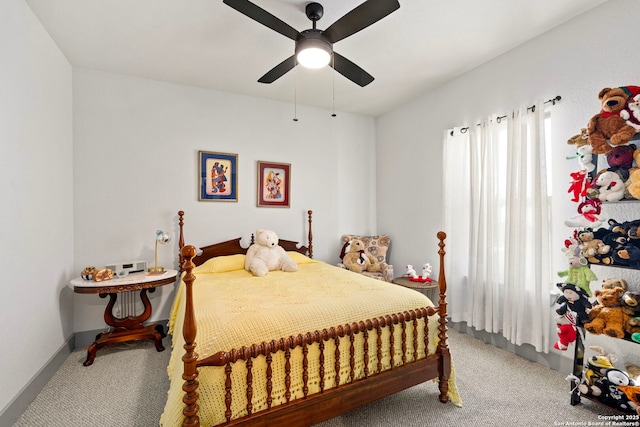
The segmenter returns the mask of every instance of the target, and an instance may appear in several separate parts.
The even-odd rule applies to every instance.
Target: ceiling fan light
[[[296,59],[298,63],[307,68],[312,68],[316,69],[324,67],[330,63],[332,54],[332,45],[324,38],[320,30],[310,29],[312,30],[306,30],[301,33],[303,37],[296,42]]]
[[[303,66],[307,68],[318,69],[324,67],[329,64],[331,57],[330,53],[326,50],[318,47],[310,47],[300,51],[297,55],[297,59],[299,63]]]

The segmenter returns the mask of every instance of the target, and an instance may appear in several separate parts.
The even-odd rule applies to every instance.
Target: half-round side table
[[[152,308],[147,292],[153,293],[157,287],[176,282],[177,270],[166,270],[163,274],[134,273],[122,278],[115,278],[107,281],[99,282],[84,280],[80,278],[73,279],[70,283],[77,294],[97,294],[102,298],[110,297],[104,315],[104,320],[111,328],[108,332],[104,332],[97,335],[95,340],[88,348],[86,361],[82,364],[89,367],[94,361],[97,351],[106,345],[135,340],[150,339],[154,341],[158,352],[163,351],[162,339],[166,336],[163,326],[155,323],[147,325],[142,324],[151,316]],[[113,311],[117,298],[117,293],[140,291],[140,296],[144,309],[141,314],[122,318],[116,317]]]
[[[426,296],[437,306],[439,298],[439,293],[438,282],[434,280],[427,282],[423,282],[413,281],[405,276],[397,277],[392,280],[392,283],[406,287],[417,291],[422,293]]]

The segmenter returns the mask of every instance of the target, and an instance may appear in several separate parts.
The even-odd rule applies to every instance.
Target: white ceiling
[[[374,81],[363,89],[330,69],[312,70],[297,67],[271,84],[257,83],[258,78],[293,53],[294,41],[250,19],[218,0],[25,0],[73,66],[93,69],[282,101],[374,116],[378,116],[439,85],[606,1],[602,0],[400,0],[401,8],[369,27],[335,44],[333,49],[375,76]],[[256,4],[300,31],[312,27],[304,12],[308,0],[252,0]],[[324,29],[363,1],[359,0],[321,0],[325,14],[316,27]]]

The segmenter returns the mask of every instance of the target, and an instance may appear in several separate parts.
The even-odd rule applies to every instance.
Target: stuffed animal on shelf
[[[629,177],[629,171],[632,167],[634,162],[634,153],[637,147],[633,144],[629,144],[627,145],[617,146],[607,153],[606,156],[608,166],[607,171],[616,172],[620,177],[622,181],[626,181]]]
[[[628,100],[640,92],[638,86],[627,86],[615,88],[604,88],[599,92],[598,97],[601,103],[601,111],[591,118],[587,126],[588,141],[592,148],[594,154],[605,154],[609,152],[613,146],[623,145],[629,142],[636,132],[635,128],[627,124],[625,119],[620,116],[620,112],[626,108]]]
[[[591,297],[590,282],[597,280],[596,276],[586,263],[585,258],[574,256],[569,259],[569,269],[557,273],[559,277],[567,277],[564,281],[565,284],[572,284],[582,288],[587,295]]]
[[[576,155],[578,159],[578,162],[582,170],[588,172],[592,172],[596,167],[593,161],[593,148],[589,145],[584,145],[576,148]]]
[[[613,289],[617,287],[621,287],[622,288],[626,291],[628,288],[628,283],[625,279],[621,278],[609,278],[607,279],[603,279],[601,287],[603,289]]]
[[[640,333],[640,292],[629,291],[627,290],[623,295],[621,299],[623,311],[628,317],[624,328],[626,335],[627,333],[630,337],[636,333]]]
[[[618,389],[620,389],[625,395],[629,402],[630,408],[640,415],[640,386],[634,385],[618,385]]]
[[[594,382],[589,388],[587,395],[594,395],[600,402],[624,412],[631,413],[635,413],[637,407],[626,395],[621,387],[635,386],[635,382],[630,378],[626,372],[616,368],[610,368],[605,371],[605,375]]]
[[[574,284],[558,283],[557,287],[561,290],[562,294],[556,300],[556,304],[559,305],[555,312],[559,315],[565,315],[570,311],[576,314],[574,316],[576,326],[580,326],[589,321],[589,317],[587,310],[591,309],[592,305],[588,298],[587,294],[584,289]]]
[[[564,315],[556,317],[556,329],[558,337],[558,341],[554,344],[554,348],[562,351],[566,351],[570,343],[576,341],[577,337],[577,333],[574,316],[569,312]]]
[[[624,288],[626,292],[622,295],[622,301],[626,309],[625,311],[628,315],[633,316],[640,316],[640,292],[628,291],[626,285]]]
[[[581,252],[584,257],[592,257],[597,255],[601,255],[608,254],[611,248],[607,245],[600,239],[596,238],[593,230],[587,227],[586,229],[579,231],[576,236],[578,242],[578,246]]]
[[[613,202],[623,200],[626,188],[621,178],[617,173],[610,171],[606,171],[598,175],[593,185],[597,188],[598,193],[597,197],[602,201]]]
[[[256,242],[249,247],[245,259],[245,269],[257,277],[265,276],[269,271],[280,270],[287,272],[294,272],[298,270],[298,266],[293,260],[279,244],[279,239],[277,235],[274,231],[261,229],[256,232]]]
[[[381,271],[381,266],[376,257],[370,254],[365,251],[365,245],[363,241],[359,239],[353,239],[350,244],[349,251],[343,258],[343,263],[348,270],[358,273],[362,273],[363,271],[374,272]]]
[[[584,381],[588,384],[594,384],[596,380],[604,377],[608,369],[612,369],[618,358],[614,354],[606,352],[602,346],[590,346],[589,349],[596,353],[585,360],[587,363],[584,370]],[[585,394],[588,392],[580,390]]]
[[[592,334],[604,334],[611,337],[618,338],[623,338],[625,334],[624,329],[628,317],[623,310],[620,301],[625,291],[622,287],[616,287],[612,289],[598,289],[593,293],[598,302],[589,312],[589,322],[584,324],[585,329]]]
[[[625,366],[626,371],[630,378],[634,380],[637,384],[640,380],[640,366],[630,363],[626,363]]]
[[[636,269],[640,269],[640,249],[638,246],[629,244],[620,249],[613,252],[613,257],[614,263],[621,265],[627,266]]]
[[[586,190],[587,174],[584,169],[579,171],[570,173],[570,175],[572,182],[567,192],[574,194],[570,201],[577,202],[586,195]]]
[[[573,136],[567,140],[567,144],[572,145],[576,145],[574,146],[579,147],[584,146],[589,144],[588,139],[587,131],[586,128],[582,128],[580,133],[576,135]]]
[[[566,226],[573,227],[582,227],[593,228],[598,227],[602,224],[601,217],[600,219],[602,201],[597,198],[593,199],[587,199],[580,203],[578,207],[578,215],[564,222]]]
[[[558,272],[558,276],[565,277],[564,283],[578,286],[589,296],[591,296],[591,292],[590,283],[598,279],[595,274],[587,264],[587,260],[580,254],[584,251],[580,245],[574,247],[573,254],[568,256],[569,262],[569,268]]]
[[[618,250],[625,249],[623,248],[629,244],[628,239],[625,234],[618,231],[605,232],[607,233],[602,235],[602,239],[603,243],[611,248],[609,255],[613,253]]]
[[[620,114],[621,117],[626,120],[626,123],[636,129],[636,132],[640,132],[640,93],[631,99],[627,101],[627,108],[621,111]]]
[[[630,173],[630,176],[625,184],[626,190],[630,197],[636,199],[640,199],[640,169],[636,169]]]

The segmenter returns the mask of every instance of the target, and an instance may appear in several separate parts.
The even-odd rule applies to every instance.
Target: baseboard
[[[466,322],[455,322],[449,321],[448,326],[457,331],[469,335],[486,343],[511,352],[530,361],[535,362],[559,372],[568,374],[573,372],[573,345],[566,351],[561,352],[553,349],[547,354],[537,352],[533,346],[528,344],[520,345],[516,345],[510,342],[501,334],[478,330],[472,327],[468,326]],[[455,362],[455,353],[452,352],[454,360]]]
[[[60,348],[48,361],[30,381],[0,413],[0,426],[12,426],[18,419],[62,365],[70,354],[76,349],[87,348],[96,338],[98,334],[105,331],[105,329],[99,330],[77,332],[67,339]],[[166,325],[168,320],[164,319],[156,322],[164,326],[166,332]]]
[[[75,332],[75,348],[78,349],[82,348],[86,348],[90,345],[96,340],[96,336],[101,333],[107,331],[106,327],[105,329],[87,331]]]
[[[30,381],[2,411],[0,414],[0,426],[9,426],[13,425],[36,397],[42,389],[62,365],[67,358],[75,348],[75,335],[72,335],[48,361]]]

